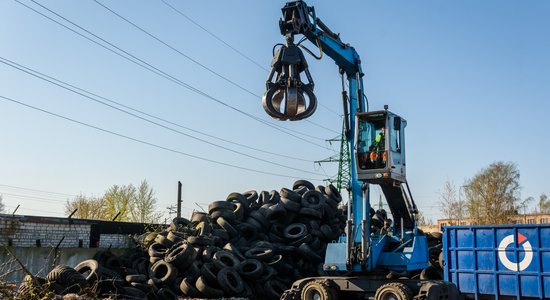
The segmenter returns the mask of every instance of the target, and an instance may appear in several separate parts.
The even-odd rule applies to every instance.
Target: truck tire
[[[311,281],[304,286],[301,293],[301,300],[336,300],[337,298],[336,291],[328,285],[325,281],[315,280],[316,281]]]
[[[46,276],[46,280],[59,284],[62,289],[62,294],[71,293],[78,293],[89,286],[85,276],[71,267],[63,265],[58,265],[51,270]]]
[[[412,292],[410,288],[403,283],[395,282],[390,282],[392,283],[387,283],[380,286],[377,290],[375,294],[375,300],[412,300],[413,298]]]

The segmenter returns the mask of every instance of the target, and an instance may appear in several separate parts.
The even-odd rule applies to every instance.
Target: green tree
[[[74,218],[85,219],[103,219],[105,212],[105,208],[104,203],[102,198],[92,197],[87,197],[81,194],[74,199],[67,202],[65,206],[65,211],[66,215],[71,214],[76,208],[77,210],[73,216]]]
[[[114,185],[108,189],[101,198],[87,197],[80,195],[74,199],[66,202],[65,211],[68,214],[72,213],[74,209],[78,209],[74,216],[77,218],[88,219],[111,220],[117,215],[116,221],[150,223],[158,223],[161,217],[160,213],[155,212],[157,201],[153,188],[149,185],[147,181],[143,180],[138,188],[131,184],[122,186]]]
[[[162,216],[160,213],[156,213],[155,210],[157,202],[154,191],[149,185],[147,181],[143,180],[134,195],[131,201],[130,210],[131,220],[135,222],[146,223],[158,223]]]
[[[539,198],[538,211],[541,213],[550,213],[550,199],[548,199],[548,197],[544,192]]]
[[[467,181],[464,189],[466,196],[466,205],[469,217],[475,219],[477,224],[503,224],[512,222],[510,216],[517,215],[519,198],[520,186],[519,184],[520,174],[515,163],[509,162],[495,162],[488,167],[482,170],[471,179]]]
[[[132,221],[130,213],[132,202],[135,196],[136,192],[136,188],[131,184],[129,185],[124,185],[122,186],[114,185],[106,191],[103,197],[105,208],[105,219],[112,220],[118,213],[117,221]]]

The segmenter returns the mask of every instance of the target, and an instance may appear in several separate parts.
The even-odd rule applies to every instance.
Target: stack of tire
[[[115,297],[137,299],[176,299],[180,296],[195,298],[241,297],[251,299],[279,299],[281,295],[295,280],[310,276],[325,275],[322,267],[327,243],[337,240],[342,233],[345,223],[345,215],[339,206],[342,199],[337,189],[332,185],[317,187],[304,179],[293,183],[292,189],[283,188],[279,191],[251,191],[229,194],[225,200],[211,202],[207,212],[195,212],[190,219],[175,218],[168,228],[143,234],[135,238],[138,248],[131,256],[117,257],[108,251],[99,252],[93,259],[82,262],[73,269],[82,276],[76,285],[83,290],[87,287],[100,297]],[[68,292],[63,282],[64,290],[56,289],[62,294]]]

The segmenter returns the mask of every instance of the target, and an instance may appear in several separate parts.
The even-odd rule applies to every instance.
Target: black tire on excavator
[[[410,288],[403,283],[395,282],[390,282],[392,283],[387,283],[380,286],[376,291],[374,299],[377,300],[413,300],[413,294]]]
[[[301,295],[301,300],[336,300],[337,298],[336,290],[328,285],[325,281],[315,280],[309,282],[302,288]]]

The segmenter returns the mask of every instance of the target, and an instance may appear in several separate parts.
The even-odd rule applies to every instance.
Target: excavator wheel
[[[316,281],[311,281],[304,286],[301,293],[301,300],[337,300],[337,294],[335,289],[329,286],[328,281],[320,280],[314,280]]]
[[[410,288],[403,283],[395,282],[390,282],[392,283],[387,283],[380,286],[377,290],[375,294],[375,300],[412,300],[413,298],[412,292]]]

